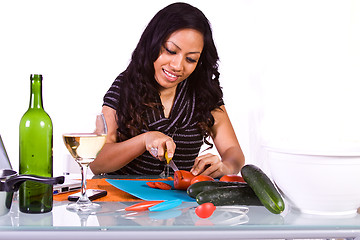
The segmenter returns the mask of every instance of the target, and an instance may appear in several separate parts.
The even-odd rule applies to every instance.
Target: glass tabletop
[[[29,214],[21,213],[18,209],[18,203],[15,199],[9,213],[0,217],[0,230],[3,237],[5,233],[12,237],[25,231],[29,234],[39,231],[47,233],[49,238],[53,234],[60,236],[62,232],[72,232],[73,236],[77,232],[83,236],[86,229],[87,239],[95,237],[97,233],[118,234],[118,232],[126,233],[130,236],[141,236],[145,239],[155,236],[159,239],[181,239],[197,236],[196,239],[219,239],[219,233],[222,239],[231,238],[241,239],[250,238],[309,238],[313,237],[334,238],[354,238],[360,235],[360,218],[359,214],[348,216],[327,216],[305,215],[288,208],[281,214],[272,214],[263,206],[249,206],[249,210],[245,215],[219,208],[215,210],[211,217],[204,219],[198,217],[195,213],[196,202],[184,202],[178,207],[164,211],[154,212],[149,211],[137,212],[118,211],[137,202],[101,202],[101,211],[95,214],[80,214],[66,210],[69,201],[55,202],[52,212],[43,214]],[[165,233],[165,237],[158,234]]]

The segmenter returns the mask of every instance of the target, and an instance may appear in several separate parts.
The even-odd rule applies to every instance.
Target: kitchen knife
[[[154,206],[160,203],[164,202],[164,200],[155,200],[151,201],[142,201],[138,203],[132,205],[122,209],[119,209],[111,211],[103,211],[87,213],[90,215],[97,215],[111,213],[111,214],[113,213],[125,211],[140,212],[149,210],[149,208]]]
[[[163,211],[174,208],[178,206],[182,203],[182,200],[178,199],[174,199],[176,200],[171,200],[162,202],[148,208],[149,211]]]
[[[179,171],[179,170],[173,161],[172,158],[169,158],[166,150],[165,154],[165,158],[168,165],[172,168],[174,172]]]
[[[173,161],[174,160],[170,160],[169,165],[174,171],[174,172],[179,171],[179,170]]]

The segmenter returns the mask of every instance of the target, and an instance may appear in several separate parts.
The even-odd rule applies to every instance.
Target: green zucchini
[[[258,167],[254,165],[249,164],[244,166],[241,170],[241,174],[244,179],[253,190],[265,207],[271,212],[275,214],[279,214],[284,211],[285,205],[283,199],[278,191],[272,182],[266,174]]]
[[[197,182],[191,185],[187,188],[187,193],[190,197],[194,198],[201,192],[219,187],[230,186],[247,186],[247,183],[239,182],[233,182],[213,181],[200,181],[202,182]]]
[[[227,186],[219,187],[209,190],[201,192],[196,196],[196,200],[199,205],[204,203],[211,202],[216,206],[235,205],[254,205],[258,206],[263,204],[261,202],[254,192],[250,187],[245,185],[246,186]]]

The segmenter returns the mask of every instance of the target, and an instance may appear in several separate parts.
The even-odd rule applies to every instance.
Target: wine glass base
[[[159,174],[160,178],[168,178],[169,176],[169,165],[167,164],[166,163],[163,171],[160,175]]]
[[[101,208],[101,205],[100,205],[96,203],[88,202],[90,203],[71,203],[67,205],[66,209],[73,212],[91,212],[97,210]]]

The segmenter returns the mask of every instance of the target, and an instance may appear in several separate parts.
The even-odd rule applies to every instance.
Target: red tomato
[[[146,182],[147,185],[152,188],[157,188],[155,184],[155,182]]]
[[[205,181],[214,181],[214,178],[211,177],[206,175],[199,175],[195,177],[191,180],[191,184],[198,182]]]
[[[191,172],[183,170],[179,170],[174,173],[174,185],[175,189],[182,190],[186,190],[191,184],[191,180],[195,177]]]
[[[165,190],[170,190],[172,188],[171,185],[168,184],[163,182],[155,182],[155,186],[160,189]]]
[[[225,176],[221,177],[219,181],[230,182],[245,182],[245,180],[243,179],[244,178],[238,175],[223,175]]]
[[[212,215],[216,208],[213,203],[207,202],[202,204],[197,207],[196,206],[195,212],[198,217],[203,218],[207,218],[211,216]]]

